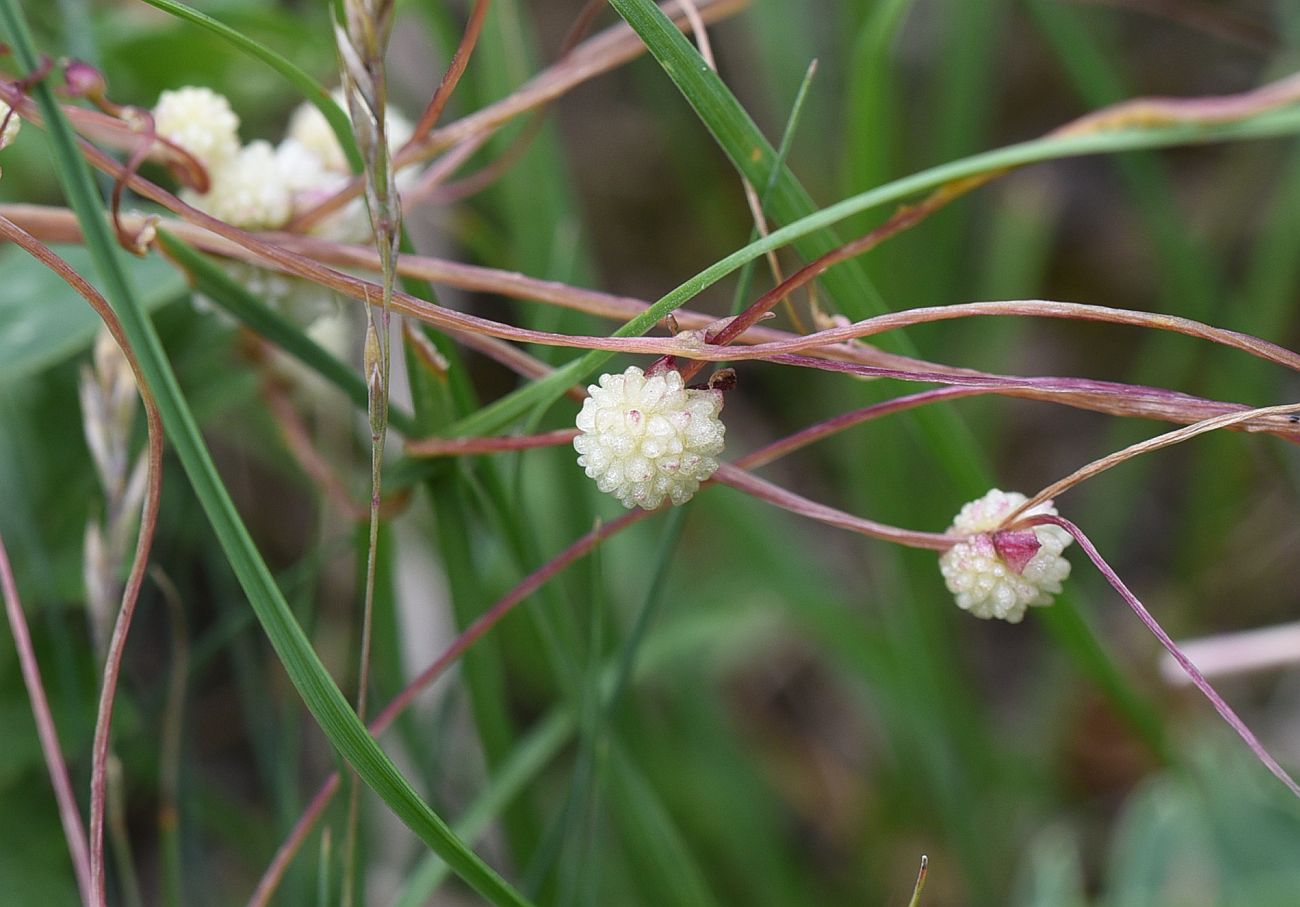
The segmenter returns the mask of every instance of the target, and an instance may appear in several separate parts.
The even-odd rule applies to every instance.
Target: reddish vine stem
[[[513,451],[568,444],[578,435],[577,429],[561,429],[554,431],[524,436],[443,438],[434,436],[406,442],[405,451],[409,456],[424,457],[441,457]]]
[[[0,235],[17,245],[60,277],[90,304],[100,317],[118,345],[131,368],[146,416],[147,432],[147,469],[146,488],[136,550],[124,588],[121,604],[110,639],[105,663],[92,750],[91,799],[89,839],[92,903],[103,906],[107,900],[103,838],[111,725],[122,658],[139,594],[144,580],[157,521],[161,489],[164,438],[161,418],[138,361],[116,315],[105,299],[66,262],[33,237],[5,218],[0,217]]]
[[[1205,433],[1234,426],[1262,416],[1281,416],[1293,414],[1300,409],[1300,404],[1293,403],[1245,410],[1203,420],[1182,428],[1137,443],[1093,461],[1045,488],[1022,504],[1006,517],[1005,522],[1010,523],[1040,504],[1054,498],[1077,485],[1132,458],[1180,443]]]
[[[3,539],[0,537],[0,589],[3,593],[8,618],[48,773],[54,792],[79,891],[84,905],[92,902],[91,872],[86,833],[79,810],[40,673],[39,666]]]
[[[730,486],[761,500],[813,520],[874,538],[910,547],[942,551],[952,547],[955,541],[953,537],[942,534],[907,530],[859,517],[803,497],[793,492],[755,476],[732,464],[723,463],[711,481]]]
[[[586,554],[604,540],[654,513],[635,509],[608,523],[599,525],[581,537],[528,577],[471,623],[441,655],[399,693],[370,723],[369,730],[376,736],[383,733],[425,687],[457,661],[463,653],[522,602],[538,590],[555,575]],[[331,774],[315,795],[268,866],[248,903],[248,907],[266,907],[296,853],[336,793],[341,779],[336,771]]]
[[[760,326],[753,327],[741,340],[769,344],[764,350],[802,348],[826,340],[826,346],[812,346],[808,353],[830,360],[945,376],[1014,380],[1007,377],[890,354],[865,344],[833,343],[838,338],[872,334],[883,328],[965,315],[1022,314],[1102,320],[1101,313],[1118,323],[1161,329],[1180,325],[1175,317],[1059,302],[1023,301],[965,304],[969,309],[947,306],[893,313],[852,326],[832,329],[830,335],[800,336]],[[421,256],[402,256],[398,270],[405,275],[465,289],[557,305],[619,321],[634,317],[650,306],[644,301],[503,271]],[[1104,382],[1091,382],[1092,392],[1074,391],[1067,401],[1050,379],[1035,379],[1039,387],[1026,386],[1018,379],[1001,391],[1007,395],[1060,402],[1114,415],[1140,416],[1173,421],[1194,421],[1224,411],[1225,406],[1185,394]],[[27,205],[5,205],[0,211],[48,242],[78,242],[82,237],[68,211]],[[277,245],[334,265],[378,269],[376,252],[305,237],[281,235],[272,238]],[[462,342],[530,379],[549,373],[551,369],[501,340],[472,333],[457,335]],[[229,240],[181,220],[169,220],[159,225],[200,248],[221,255],[258,259],[253,253]],[[674,316],[683,328],[700,329],[716,321],[712,316],[679,308]],[[1241,426],[1245,430],[1268,430],[1280,434],[1296,434],[1296,427],[1274,420],[1266,424],[1254,422]],[[729,358],[745,359],[746,351],[732,349]],[[1203,332],[1192,334],[1217,343],[1219,338]],[[1246,336],[1226,331],[1222,336],[1250,340]],[[570,388],[570,394],[581,400],[581,390]],[[1190,321],[1192,327],[1216,330]],[[1271,349],[1287,355],[1279,346]]]
[[[1050,515],[1036,515],[1015,525],[1025,527],[1044,524],[1056,525],[1070,534],[1107,581],[1120,595],[1146,627],[1187,674],[1191,681],[1210,702],[1216,711],[1246,744],[1263,765],[1299,799],[1300,786],[1281,766],[1193,663],[1188,658],[1096,549],[1090,540],[1076,524],[1062,517]]]
[[[406,144],[419,144],[436,125],[464,73],[480,35],[490,4],[490,0],[475,0],[464,32],[445,73],[434,94],[417,124],[411,137]]]

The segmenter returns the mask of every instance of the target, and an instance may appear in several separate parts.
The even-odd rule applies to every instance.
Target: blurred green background
[[[576,723],[531,770],[480,851],[542,904],[907,904],[921,853],[931,860],[925,905],[1288,905],[1300,903],[1300,809],[1195,694],[1161,680],[1157,645],[1078,553],[1067,598],[1016,626],[977,622],[954,607],[931,556],[836,532],[720,488],[625,532],[523,605],[385,742],[441,813],[454,817],[494,789],[547,720],[576,713]],[[938,163],[1026,139],[1125,96],[1237,93],[1300,65],[1300,7],[1289,0],[757,0],[711,31],[722,77],[775,144],[810,60],[819,62],[788,162],[820,205]],[[1273,141],[1041,164],[998,181],[865,257],[864,267],[890,309],[989,299],[1056,299],[1183,314],[1296,348],[1300,273],[1300,145]],[[179,588],[189,645],[180,769],[178,861],[159,846],[160,733],[176,643],[162,595],[147,585],[129,648],[115,727],[127,801],[127,828],[143,903],[166,903],[160,878],[178,869],[187,905],[240,903],[335,760],[276,663],[176,464],[168,462],[154,560]],[[562,98],[523,158],[487,191],[455,204],[407,211],[419,251],[651,300],[747,241],[752,227],[736,174],[657,64],[645,57]],[[96,323],[84,305],[17,250],[0,250],[0,529],[14,563],[73,780],[84,799],[98,678],[80,578],[84,527],[102,511],[75,388]],[[1229,433],[1124,465],[1059,500],[1176,639],[1293,621],[1300,458],[1281,440]],[[375,673],[376,698],[385,702],[467,621],[598,520],[619,514],[560,448],[465,461],[440,470],[385,533]],[[322,499],[285,447],[237,331],[193,306],[176,271],[154,257],[134,263],[170,355],[241,512],[322,656],[346,691],[353,688],[363,530]],[[957,403],[938,421],[896,417],[853,430],[766,469],[764,475],[815,499],[901,526],[937,531],[988,485],[1028,492],[1162,426],[993,397]],[[1190,340],[1077,323],[973,319],[909,332],[919,356],[1002,373],[1076,375],[1157,385],[1257,406],[1293,400],[1300,385],[1276,368]],[[138,2],[26,2],[43,48],[102,66],[114,99],[149,107],[163,88],[202,83],[227,94],[243,120],[242,137],[277,140],[298,98],[274,73],[207,33]],[[8,631],[0,666],[0,903],[75,904],[76,891]],[[907,391],[898,385],[748,363],[726,405],[729,458],[843,410]],[[504,95],[557,56],[578,0],[498,0],[448,116],[460,116]],[[465,3],[407,0],[389,57],[394,105],[418,115],[464,25]],[[333,85],[334,53],[325,3],[195,3]],[[417,841],[369,803],[362,847],[367,903],[474,903],[456,883],[421,892]],[[1229,680],[1220,688],[1286,765],[1300,765],[1300,688],[1294,668]],[[368,491],[367,455],[345,400],[324,396],[309,406],[319,446],[361,502]],[[62,203],[41,132],[29,125],[3,157],[0,201]],[[536,305],[445,291],[441,302],[552,331],[609,331],[614,326]],[[336,903],[340,862],[311,837],[275,903]],[[484,402],[507,391],[516,379],[477,356],[455,366]],[[601,672],[634,656],[635,680],[614,709],[598,708]],[[690,305],[727,314],[736,282],[727,280]],[[515,125],[484,151],[467,172],[508,148]],[[553,407],[543,428],[572,424],[568,402]],[[884,210],[843,225],[854,236],[886,217]],[[121,904],[124,874],[114,863],[110,887]],[[344,810],[328,814],[337,848]],[[555,363],[572,353],[534,350]]]

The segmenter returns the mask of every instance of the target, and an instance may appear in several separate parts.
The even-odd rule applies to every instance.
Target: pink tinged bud
[[[107,91],[106,79],[100,71],[86,62],[78,60],[72,60],[64,66],[65,89],[68,94],[75,97],[82,97],[94,100],[102,99]]]
[[[1023,574],[1025,568],[1038,552],[1042,546],[1035,532],[1028,530],[1005,530],[992,533],[992,544],[999,557],[1004,561],[1009,568],[1017,574]]]

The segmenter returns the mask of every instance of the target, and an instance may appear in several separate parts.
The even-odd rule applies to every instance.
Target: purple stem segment
[[[1023,521],[1019,525],[1053,524],[1070,533],[1102,575],[1121,596],[1147,628],[1183,669],[1194,684],[1210,702],[1219,714],[1247,745],[1255,755],[1296,797],[1300,799],[1300,786],[1280,765],[1193,663],[1187,657],[1140,601],[1128,588],[1077,525],[1062,517],[1049,515],[1037,515]]]
[[[47,768],[54,791],[82,902],[91,903],[91,879],[89,853],[85,828],[81,818],[60,745],[57,732],[45,693],[30,635],[5,547],[0,538],[0,586],[3,590],[6,610]]]
[[[457,661],[463,653],[522,602],[543,586],[553,577],[606,539],[632,524],[652,515],[656,512],[636,509],[589,531],[529,576],[470,624],[435,661],[405,687],[376,717],[369,725],[370,732],[378,737],[425,687]],[[248,907],[266,907],[290,863],[336,793],[340,782],[339,774],[334,772],[313,797],[307,809],[299,819],[265,871],[248,903]]]

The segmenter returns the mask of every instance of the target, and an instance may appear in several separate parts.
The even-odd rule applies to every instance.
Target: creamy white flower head
[[[326,118],[312,103],[303,103],[296,109],[291,118],[287,138],[300,143],[318,156],[326,169],[338,172],[348,172],[349,168],[345,154]],[[385,125],[389,150],[394,153],[409,140],[414,131],[413,125],[390,105],[385,112]],[[350,111],[346,98],[341,88],[332,91],[332,97],[350,117]]]
[[[16,113],[12,113],[12,107],[0,100],[0,123],[5,124],[0,132],[0,149],[7,147],[16,138],[21,126],[21,119]]]
[[[266,141],[255,141],[241,149],[236,156],[212,171],[212,185],[208,193],[200,195],[188,191],[182,194],[185,200],[215,217],[237,227],[254,230],[274,229],[286,224],[292,214],[292,197],[277,164],[275,149]]]
[[[1064,529],[1053,524],[1031,527],[1039,547],[1018,570],[1001,555],[995,546],[992,534],[1006,517],[1028,499],[1022,494],[994,489],[983,497],[964,505],[948,533],[965,537],[940,556],[940,570],[959,607],[980,618],[999,618],[1015,624],[1022,620],[1028,606],[1049,606],[1070,572],[1070,564],[1061,554],[1073,539]],[[1049,500],[1029,510],[1025,515],[1058,514]]]
[[[358,197],[350,200],[339,209],[314,222],[309,229],[309,234],[334,242],[354,244],[369,243],[373,235],[368,211],[364,198]],[[349,183],[349,175],[323,169],[315,184],[294,192],[294,208],[295,216],[311,210],[343,189]]]
[[[588,389],[589,394],[575,422],[581,433],[573,440],[579,463],[602,491],[615,495],[627,508],[657,509],[667,497],[675,505],[685,503],[718,468],[716,457],[724,448],[725,427],[719,418],[723,400],[721,391],[685,388],[681,374],[671,369],[648,378],[639,367],[630,367],[622,374],[605,374]]]
[[[338,178],[327,170],[318,154],[313,150],[295,139],[287,138],[275,149],[275,162],[281,178],[288,191],[295,194],[317,190],[326,178]]]
[[[180,146],[200,161],[206,169],[216,168],[234,158],[239,150],[238,128],[240,120],[224,96],[204,87],[190,86],[162,92],[153,110],[153,117],[157,134]]]

